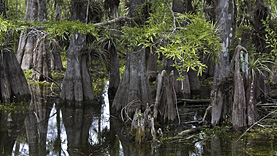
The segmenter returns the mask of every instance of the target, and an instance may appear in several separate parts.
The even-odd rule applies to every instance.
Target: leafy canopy
[[[156,53],[170,59],[174,60],[173,66],[181,73],[190,69],[197,70],[200,75],[208,67],[200,61],[200,55],[210,55],[216,59],[219,53],[219,49],[221,48],[219,36],[215,24],[207,21],[201,13],[195,14],[190,13],[182,14],[173,12],[170,5],[173,1],[156,0],[152,0],[150,6],[149,4],[151,12],[144,25],[118,27],[122,33],[120,36],[122,43],[128,43],[129,47],[135,47],[141,45],[145,47],[152,47]],[[103,36],[107,36],[106,31],[99,31],[104,28],[98,27],[91,23],[87,24],[76,21],[46,22],[7,21],[1,18],[0,21],[1,26],[0,31],[1,37],[4,32],[11,30],[19,30],[24,31],[30,29],[42,31],[49,36],[53,37],[57,35],[61,36],[68,35],[72,35],[77,32],[85,34],[90,33],[97,38],[103,38]],[[143,9],[143,5],[140,9]],[[142,16],[144,15],[138,14]]]
[[[145,47],[153,47],[155,50],[155,52],[166,57],[166,58],[175,60],[173,66],[181,73],[190,69],[197,70],[200,75],[208,67],[200,61],[200,53],[205,54],[210,54],[216,59],[219,54],[219,49],[221,48],[220,39],[215,24],[208,21],[200,14],[193,14],[189,13],[183,14],[173,12],[169,2],[161,1],[162,0],[157,0],[151,4],[151,8],[152,12],[147,20],[144,25],[137,25],[134,27],[124,27],[125,33],[122,39],[125,42],[130,42],[131,47],[142,45]]]

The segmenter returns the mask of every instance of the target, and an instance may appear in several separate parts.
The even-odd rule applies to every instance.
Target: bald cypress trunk
[[[218,23],[220,31],[220,37],[222,41],[222,48],[223,48],[220,52],[220,54],[214,75],[214,80],[213,89],[211,93],[212,116],[211,123],[214,125],[218,124],[223,118],[226,114],[225,115],[223,114],[228,112],[228,106],[229,101],[228,92],[225,92],[226,88],[223,87],[225,86],[220,86],[220,85],[224,80],[225,82],[225,78],[229,73],[229,49],[228,51],[229,46],[231,46],[233,40],[234,22],[234,14],[235,4],[233,0],[219,0],[214,3],[215,13],[215,19],[213,20],[218,21]]]
[[[88,100],[88,101],[93,99],[93,91],[92,84],[87,64],[88,59],[87,54],[81,54],[85,49],[85,44],[86,36],[83,34],[74,34],[76,35],[70,37],[70,43],[69,47],[67,51],[67,67],[64,79],[63,78],[62,87],[61,97],[63,100],[74,101],[83,101]]]
[[[1,51],[0,53],[2,57],[0,57],[0,85],[1,101],[9,103],[13,100],[26,100],[30,99],[30,93],[28,84],[23,72],[18,63],[14,54],[15,53]]]
[[[23,70],[27,70],[33,68],[33,72],[32,77],[35,80],[43,81],[46,80],[50,80],[47,78],[51,78],[51,72],[50,61],[51,57],[49,46],[49,41],[46,37],[46,34],[32,30],[30,31],[22,32],[20,36],[20,37],[17,54],[17,59]],[[46,0],[27,0],[27,4],[25,18],[26,21],[47,21],[47,17]]]
[[[145,109],[146,107],[146,103],[152,103],[152,101],[150,89],[146,74],[146,55],[145,50],[142,46],[138,46],[136,47],[131,47],[132,51],[129,51],[127,55],[127,59],[125,67],[125,71],[123,77],[116,94],[113,102],[112,107],[116,108],[117,111],[120,111],[123,107],[128,106],[128,108],[127,112],[132,113],[130,112],[135,112],[136,109]],[[140,0],[130,0],[130,16],[133,17],[137,17],[137,10],[139,6],[143,4],[144,1]],[[137,19],[138,24],[142,24],[144,22],[139,19]]]
[[[5,33],[6,34],[2,34],[3,38],[0,42],[1,42],[0,51],[0,101],[3,102],[9,103],[14,100],[14,101],[23,100],[29,100],[30,98],[30,93],[28,84],[23,72],[18,63],[14,54],[12,44],[13,46],[13,35]],[[5,1],[1,0],[0,7],[0,12],[4,13],[5,11]]]

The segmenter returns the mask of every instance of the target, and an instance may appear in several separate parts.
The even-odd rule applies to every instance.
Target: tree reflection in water
[[[32,100],[29,104],[11,109],[7,107],[0,110],[0,155],[36,155],[43,156],[47,155],[64,156],[88,155],[99,156],[107,155],[114,156],[143,156],[154,155],[158,156],[173,155],[173,156],[186,155],[245,155],[257,152],[267,155],[274,155],[277,150],[277,143],[271,139],[264,136],[260,137],[255,137],[248,136],[237,142],[236,141],[239,136],[228,133],[221,135],[209,135],[201,133],[188,140],[182,139],[181,143],[177,140],[165,141],[161,143],[154,143],[150,141],[140,145],[131,140],[126,125],[116,118],[109,114],[109,104],[106,92],[107,85],[103,97],[105,98],[96,103],[84,104],[80,103],[66,104],[60,104],[58,99],[47,98],[48,92],[47,88],[32,86]]]

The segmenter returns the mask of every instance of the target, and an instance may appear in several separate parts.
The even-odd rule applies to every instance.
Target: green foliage
[[[15,25],[11,22],[3,19],[3,17],[0,17],[0,26],[1,24],[0,31],[0,43],[1,43],[4,37],[4,34],[10,30],[13,29],[15,29]]]
[[[7,19],[12,20],[20,20],[24,19],[26,7],[26,0],[7,0],[5,1],[6,3],[6,11]]]
[[[23,70],[25,76],[27,80],[31,80],[32,72],[33,74],[33,69],[28,69],[30,70]]]
[[[219,53],[220,45],[220,40],[218,36],[217,30],[214,24],[206,20],[202,15],[196,14],[179,14],[173,13],[170,6],[166,2],[158,0],[155,4],[154,1],[151,9],[156,13],[150,13],[150,16],[144,25],[132,27],[124,27],[125,33],[122,42],[129,42],[130,47],[134,47],[142,45],[145,47],[154,47],[156,52],[160,55],[162,55],[169,59],[174,59],[174,66],[180,73],[189,70],[189,69],[198,70],[198,74],[202,75],[202,72],[208,67],[200,61],[200,53],[207,54],[212,54],[213,58],[217,58]]]
[[[272,73],[272,71],[269,67],[269,65],[271,65],[275,63],[270,60],[272,59],[267,56],[268,55],[256,53],[251,53],[249,57],[249,67],[250,73],[253,75],[251,75],[253,79],[255,78],[255,74],[257,74],[257,73],[261,75],[265,76],[265,72],[270,73]]]
[[[61,21],[63,22],[45,23],[47,24],[44,29],[48,32],[50,37],[61,36],[65,38],[67,36],[65,36],[66,34],[73,35],[78,32],[78,33],[85,34],[91,33],[92,35],[97,36],[98,36],[98,32],[95,27],[92,23],[87,24],[79,22],[80,21]]]
[[[277,36],[275,31],[271,28],[270,28],[269,24],[269,20],[268,19],[265,21],[263,21],[263,23],[265,26],[266,27],[265,30],[267,34],[265,34],[265,38],[267,46],[265,47],[267,48],[271,48],[271,54],[274,60],[276,58],[277,52]]]

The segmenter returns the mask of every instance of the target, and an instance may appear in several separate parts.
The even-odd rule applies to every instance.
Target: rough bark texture
[[[3,34],[2,38],[3,37],[1,41],[0,52],[1,57],[0,58],[0,102],[4,102],[9,103],[13,100],[15,101],[20,100],[29,100],[30,98],[30,93],[28,85],[24,74],[17,61],[12,49],[13,42],[12,35],[8,34]],[[5,13],[5,2],[4,0],[0,0],[0,12]]]
[[[88,54],[86,48],[86,35],[84,34],[76,33],[70,37],[70,42],[69,46],[67,50],[67,67],[64,79],[62,84],[62,88],[61,97],[63,100],[72,101],[89,101],[93,99],[93,91],[92,84],[87,64],[88,60]],[[82,22],[85,22],[86,11],[85,2],[77,0],[71,0],[71,8],[72,20],[78,20]]]
[[[146,58],[145,49],[141,47],[143,46],[140,46],[136,47],[132,47],[132,51],[128,52],[127,56],[126,60],[127,59],[125,67],[125,71],[123,77],[116,94],[113,102],[112,107],[115,107],[117,111],[121,110],[124,107],[128,106],[128,112],[131,113],[135,112],[136,108],[141,109],[145,109],[146,103],[147,103],[151,104],[152,102],[151,93],[146,74]],[[137,14],[137,10],[136,9],[144,2],[141,0],[130,0],[130,16],[134,18]]]
[[[255,92],[254,94],[255,90],[254,81],[251,79],[250,78],[249,83],[250,83],[249,98],[247,105],[247,124],[249,125],[253,125],[257,120],[258,119],[258,115],[255,98]]]
[[[46,38],[46,35],[40,32],[31,30],[33,31],[28,31],[25,33],[21,32],[18,48],[17,55],[17,59],[21,66],[22,70],[27,70],[33,67],[34,69],[32,76],[33,80],[40,80],[38,81],[48,80],[48,78],[51,78],[50,58],[49,42]],[[46,21],[47,17],[46,0],[27,0],[27,4],[25,18],[26,21]]]
[[[27,0],[26,11],[25,16],[25,20],[28,21],[33,21],[37,20],[38,10],[38,5],[37,0]]]
[[[89,73],[87,64],[88,58],[86,53],[81,53],[85,51],[85,44],[86,36],[83,34],[76,34],[70,37],[70,43],[69,47],[67,51],[67,67],[64,79],[63,78],[61,97],[64,100],[73,101],[77,101],[92,100],[93,98],[93,91],[91,79]]]
[[[51,78],[50,56],[50,52],[48,46],[49,44],[47,39],[46,38],[45,39],[46,35],[38,35],[38,40],[37,40],[35,49],[33,51],[33,67],[34,71],[32,74],[32,79],[39,81],[43,81],[45,80],[50,81],[47,79]]]
[[[212,115],[211,123],[214,125],[218,124],[223,115],[223,112],[227,112],[222,110],[222,108],[226,108],[228,106],[223,106],[228,104],[228,97],[227,99],[224,91],[223,93],[223,89],[220,89],[218,85],[222,80],[223,82],[223,77],[229,74],[229,56],[228,51],[229,53],[228,47],[231,46],[233,34],[234,28],[233,26],[234,22],[234,10],[235,4],[233,0],[219,0],[214,4],[216,7],[215,13],[216,21],[218,21],[218,23],[220,31],[220,37],[222,41],[222,46],[223,48],[221,52],[220,50],[220,56],[218,60],[218,63],[215,70],[214,77],[214,81],[213,90],[211,95]]]
[[[26,78],[25,78],[24,74],[19,65],[13,52],[5,52],[1,51],[0,64],[0,85],[1,101],[9,103],[12,100],[22,100],[26,99],[26,100],[30,99],[30,93]]]
[[[64,69],[62,63],[60,52],[61,51],[58,44],[57,45],[56,41],[52,41],[54,42],[51,42],[50,47],[50,55],[51,69],[54,70],[62,70]]]
[[[116,47],[111,47],[110,51],[109,49],[110,59],[110,69],[109,67],[110,74],[110,78],[108,92],[109,98],[113,99],[116,93],[120,83],[120,79],[119,64],[119,60],[116,49],[114,48]]]
[[[116,108],[116,110],[120,110],[124,107],[130,104],[131,104],[128,109],[130,109],[127,111],[134,112],[137,108],[141,109],[142,107],[145,108],[146,104],[147,103],[151,104],[152,102],[151,93],[146,74],[146,73],[145,51],[142,47],[138,47],[141,49],[135,52],[129,52],[127,55],[127,59],[125,67],[125,71],[117,92],[114,99],[112,106]],[[134,101],[138,101],[134,103],[131,102]]]
[[[166,70],[167,73],[171,73],[171,71],[174,71],[174,79],[175,77],[174,85],[175,91],[178,98],[191,98],[191,87],[188,74],[187,72],[183,72],[182,75],[184,79],[179,81],[180,80],[177,80],[180,76],[176,68],[173,68],[171,65],[173,64],[173,60],[170,60],[166,59],[165,61],[162,69],[165,70]]]
[[[110,75],[109,86],[108,90],[109,100],[111,101],[113,100],[119,86],[120,82],[119,62],[119,58],[118,58],[116,45],[112,44],[114,42],[112,41],[109,41],[109,43],[104,46],[106,47],[104,47],[109,53],[109,57],[110,63],[108,66],[108,70]],[[108,14],[110,19],[117,18],[118,16],[118,12],[119,0],[113,1],[115,0],[105,0],[104,5],[105,9],[109,11]],[[116,29],[117,26],[113,24],[112,28]],[[118,32],[112,31],[109,32],[112,33],[116,33]]]
[[[170,121],[174,121],[176,118],[177,114],[177,110],[176,106],[177,100],[174,85],[175,80],[173,71],[172,71],[169,76],[165,70],[163,70],[158,76],[157,82],[157,86],[156,101],[154,107],[154,117],[157,118],[158,116],[158,112],[160,112],[160,116],[162,116],[164,122]]]
[[[235,58],[236,64],[235,62],[234,80],[234,99],[232,113],[232,124],[234,129],[238,130],[246,126],[246,102],[245,93],[244,82],[243,78],[241,74],[240,61],[239,57],[240,53],[240,49],[239,48],[238,53],[236,49]]]
[[[157,72],[157,64],[158,56],[157,54],[153,52],[154,53],[151,53],[150,48],[146,48],[146,58],[147,62],[146,60],[147,66],[147,77],[150,82],[152,82],[156,80]],[[153,49],[154,51],[154,48]]]
[[[27,70],[31,68],[33,65],[33,49],[34,49],[37,38],[36,33],[33,31],[29,31],[31,32],[25,33],[21,32],[19,42],[17,53],[16,57],[23,70]]]

